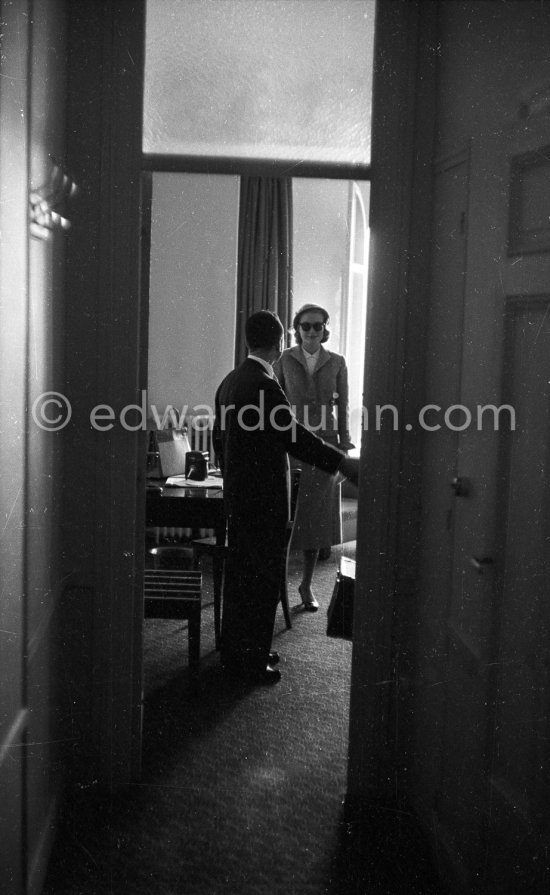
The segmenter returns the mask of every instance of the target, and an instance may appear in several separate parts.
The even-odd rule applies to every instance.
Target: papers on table
[[[168,477],[164,486],[172,486],[185,488],[212,489],[216,489],[223,490],[223,481],[221,477],[217,476],[209,476],[205,479],[201,481],[186,479],[184,475],[175,475]]]

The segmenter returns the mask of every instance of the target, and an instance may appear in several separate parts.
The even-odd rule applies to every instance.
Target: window
[[[350,228],[348,280],[342,315],[343,321],[342,346],[348,364],[350,384],[350,423],[352,439],[359,449],[361,440],[363,395],[362,389],[364,366],[366,327],[369,235],[367,209],[370,196],[370,183],[366,182],[359,184],[353,181],[350,185]]]
[[[368,254],[368,209],[370,194],[370,182],[362,182],[304,178],[295,178],[293,184],[293,312],[306,303],[316,303],[325,308],[330,316],[330,339],[326,347],[344,355],[348,366],[350,393],[350,422],[353,442],[360,448],[362,412],[362,392],[366,322]]]
[[[328,308],[332,334],[328,347],[345,354],[350,374],[350,405],[353,440],[360,446],[367,278],[369,180],[369,172],[375,0],[147,0],[145,87],[144,94],[144,167],[156,171],[239,175],[252,174],[293,177],[294,229],[293,258],[293,303],[317,302]],[[203,342],[193,337],[190,349],[209,354]],[[177,224],[177,238],[188,239],[187,252],[194,243]],[[200,383],[209,395],[212,387],[201,377]],[[220,207],[220,220],[228,209]]]
[[[301,164],[305,162],[367,164],[370,160],[370,123],[374,21],[374,0],[169,0],[148,0],[147,10],[143,148],[146,153],[194,157],[287,160]]]

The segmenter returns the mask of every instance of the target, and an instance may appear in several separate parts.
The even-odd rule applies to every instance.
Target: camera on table
[[[207,462],[203,454],[198,451],[187,451],[185,458],[185,478],[194,481],[203,481],[207,478],[208,472],[208,467]]]

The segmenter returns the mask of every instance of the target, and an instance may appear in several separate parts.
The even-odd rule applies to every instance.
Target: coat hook
[[[31,191],[29,198],[30,206],[30,232],[33,237],[41,239],[47,239],[53,230],[68,230],[71,225],[70,221],[56,210],[62,203],[78,194],[78,188],[76,184],[68,174],[64,172],[62,165],[51,156],[52,168],[48,181],[35,190]]]

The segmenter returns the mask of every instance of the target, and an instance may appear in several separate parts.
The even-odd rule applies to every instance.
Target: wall
[[[204,404],[212,406],[217,385],[234,365],[235,297],[239,181],[238,177],[156,173],[153,178],[149,315],[149,353],[148,402],[162,412],[168,403],[179,409]]]
[[[60,634],[63,584],[61,567],[60,510],[63,433],[39,427],[28,411],[40,395],[48,391],[64,392],[64,232],[46,232],[43,239],[29,239],[28,194],[47,183],[52,171],[52,158],[63,159],[65,152],[65,4],[49,0],[39,4],[2,4],[2,71],[0,105],[2,111],[1,188],[0,296],[2,476],[0,502],[3,524],[1,568],[3,572],[0,659],[0,741],[2,886],[5,893],[40,892],[50,849],[63,785],[61,741],[71,735],[62,723],[63,699],[58,650]],[[50,405],[45,415],[57,411]]]
[[[548,97],[550,89],[550,80],[543,3],[538,10],[521,0],[500,4],[485,0],[470,2],[440,3],[439,8],[439,41],[438,154],[451,151],[472,135],[497,133],[518,116],[520,104],[529,102],[541,90]]]
[[[26,122],[26,91],[21,89],[27,78],[29,36],[25,24],[26,9],[21,5],[19,9],[2,4],[3,42],[0,60],[0,225],[2,237],[0,241],[0,444],[0,509],[2,524],[0,543],[0,566],[2,573],[2,598],[0,604],[0,788],[2,807],[0,814],[0,876],[9,895],[23,892],[24,862],[24,812],[25,760],[24,747],[28,718],[25,691],[23,658],[25,650],[24,580],[25,576],[24,547],[26,438],[25,431],[27,309],[27,168],[28,136]]]
[[[61,792],[60,742],[71,734],[65,723],[71,715],[60,677],[61,666],[57,652],[62,626],[63,579],[61,553],[61,485],[64,433],[45,430],[29,420],[27,483],[28,518],[27,523],[27,697],[29,709],[29,745],[27,760],[29,884],[30,891],[39,891],[52,838]],[[51,175],[52,159],[65,160],[65,111],[66,101],[64,56],[66,47],[65,4],[48,0],[33,4],[32,47],[30,171],[32,190],[41,187]],[[64,392],[64,262],[67,233],[58,229],[43,239],[31,238],[29,250],[29,369],[28,398],[30,407],[42,393],[50,390]],[[70,202],[60,210],[70,218]]]
[[[234,363],[235,299],[239,181],[238,177],[155,173],[153,180],[149,322],[149,405],[154,405],[161,414],[168,403],[181,410],[182,405],[211,404],[218,384]],[[342,294],[346,285],[349,245],[348,223],[349,181],[298,178],[293,181],[293,308],[308,302],[323,304],[331,315],[331,339],[328,347],[340,352]]]

